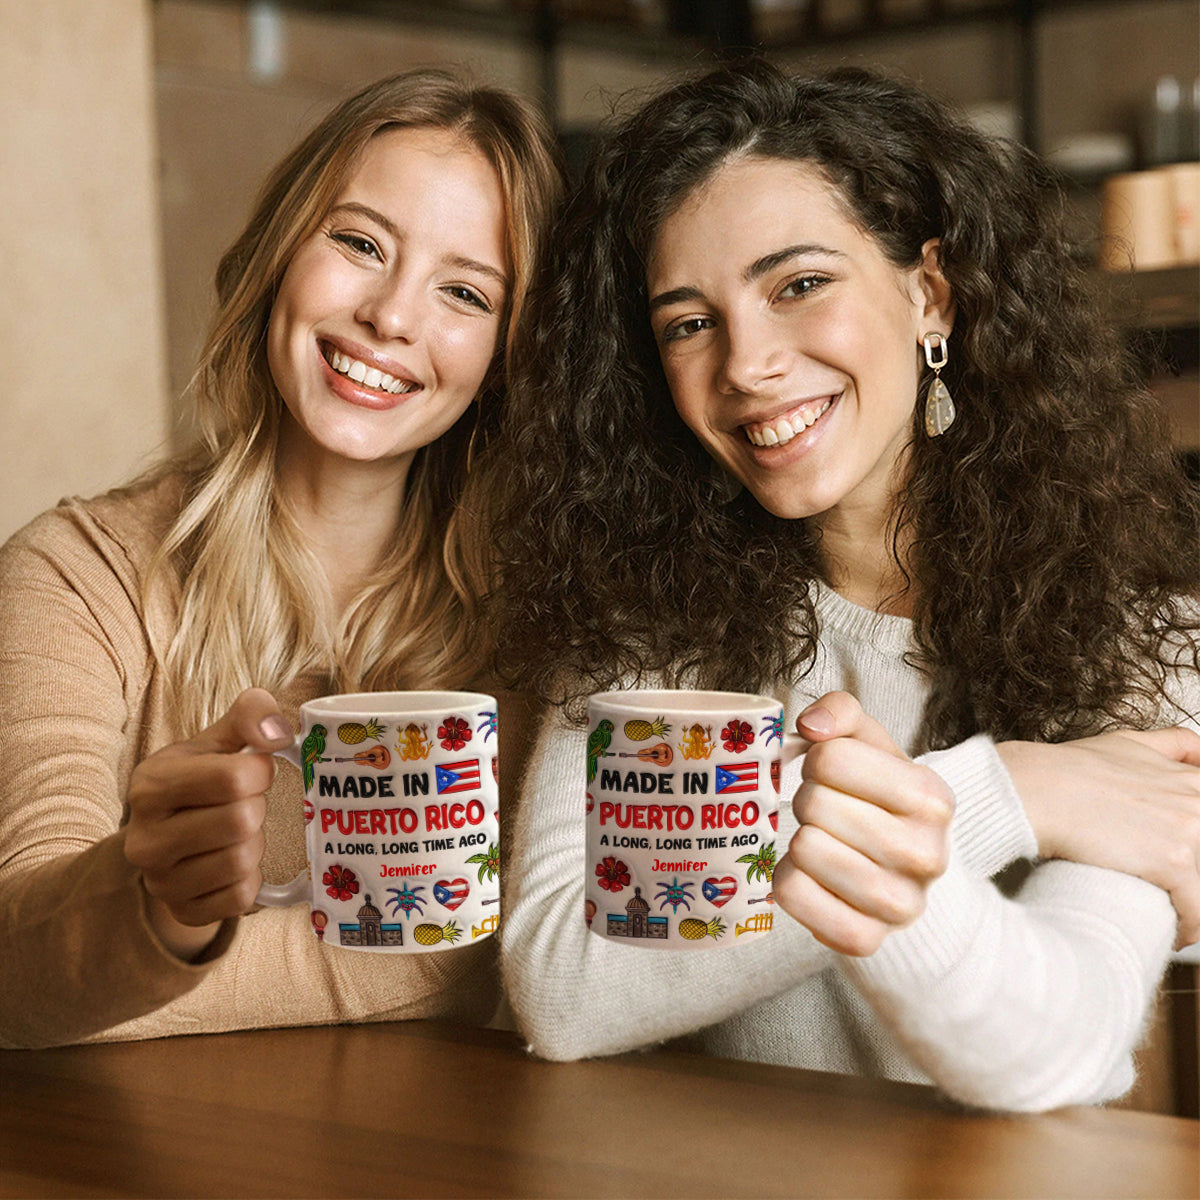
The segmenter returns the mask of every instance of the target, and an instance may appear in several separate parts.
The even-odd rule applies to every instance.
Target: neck
[[[288,437],[281,437],[278,465],[279,493],[309,547],[324,566],[337,614],[343,613],[351,600],[392,549],[404,497],[411,457],[383,462],[360,463],[301,451]]]
[[[827,576],[833,589],[850,602],[889,615],[912,617],[914,594],[900,566],[908,559],[911,539],[903,533],[899,538],[894,537],[893,505],[883,507],[836,508],[809,520],[820,533],[820,548]]]

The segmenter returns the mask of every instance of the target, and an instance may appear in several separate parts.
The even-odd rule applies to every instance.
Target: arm
[[[892,747],[892,764],[882,758],[887,736],[848,697],[835,695],[820,702],[839,716],[820,757],[810,751],[794,816],[832,831],[867,857],[865,862],[848,861],[845,845],[838,854],[820,854],[824,844],[800,833],[792,840],[786,876],[776,895],[821,933],[821,922],[833,922],[850,954],[839,962],[913,1059],[952,1097],[982,1107],[1031,1110],[1110,1099],[1126,1090],[1133,1080],[1132,1057],[1173,935],[1174,919],[1166,894],[1140,880],[1074,863],[1048,863],[1035,870],[1015,900],[1007,900],[981,873],[968,870],[962,848],[979,842],[970,828],[959,828],[946,866],[925,885],[923,914],[904,929],[903,912],[888,911],[905,892],[893,886],[903,875],[897,840],[881,838],[900,814],[910,823],[916,808],[904,798],[919,788],[918,768]],[[986,780],[994,754],[991,744],[977,738],[952,752],[956,771],[962,780]],[[822,790],[840,796],[845,811],[860,814],[853,825],[832,812]],[[976,821],[990,809],[978,800],[955,818],[955,825]],[[838,905],[810,900],[816,879],[833,891]],[[906,843],[919,852],[924,842],[910,834]]]
[[[0,1040],[5,1045],[30,1045],[75,1040],[163,1004],[195,987],[233,934],[228,930],[191,964],[172,953],[153,930],[137,871],[124,857],[123,795],[137,719],[129,698],[145,685],[148,649],[124,579],[66,522],[54,514],[43,517],[36,533],[18,536],[0,555],[0,665],[5,680],[2,723],[6,760],[0,795],[0,941],[5,947],[5,967],[0,995]],[[61,554],[46,547],[61,542]]]
[[[584,919],[585,826],[581,765],[585,757],[586,731],[567,728],[555,712],[546,719],[526,773],[520,805],[505,858],[501,966],[510,1004],[533,1051],[544,1058],[563,1060],[614,1053],[652,1044],[721,1021],[829,966],[834,957],[796,923],[778,922],[770,937],[745,946],[710,952],[632,950],[588,933]]]

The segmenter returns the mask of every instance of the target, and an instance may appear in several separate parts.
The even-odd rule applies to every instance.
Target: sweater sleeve
[[[777,922],[770,938],[715,952],[629,950],[588,932],[584,918],[585,824],[580,765],[585,757],[586,731],[568,728],[554,711],[546,719],[528,767],[505,865],[505,902],[501,952],[502,975],[514,1015],[534,1054],[559,1061],[620,1052],[696,1031],[788,989],[831,964],[835,956],[795,922]]]
[[[970,1105],[1026,1111],[1112,1100],[1125,1093],[1135,1080],[1134,1056],[1176,935],[1175,914],[1168,893],[1138,878],[1089,865],[1057,860],[1037,863],[1014,898],[1006,899],[974,866],[1000,863],[1000,853],[1033,857],[1031,831],[1022,849],[1020,827],[1003,795],[1003,778],[987,765],[996,752],[983,738],[924,760],[952,783],[967,781],[966,806],[960,793],[950,870],[930,888],[926,913],[912,927],[891,936],[871,959],[843,960],[843,968],[917,1063],[951,1096]],[[1200,683],[1193,668],[1182,662],[1169,684],[1161,724],[1177,721],[1197,729]],[[992,799],[970,787],[994,774]]]
[[[138,875],[123,856],[123,773],[132,716],[126,698],[128,685],[140,682],[147,659],[146,639],[126,584],[62,516],[51,513],[8,543],[0,554],[0,727],[4,732],[5,768],[0,786],[0,942],[5,946],[5,967],[0,984],[0,1045],[29,1046],[74,1040],[161,1005],[194,987],[211,966],[182,963],[158,942],[146,918]],[[219,955],[233,931],[226,928],[209,956]]]
[[[6,761],[0,789],[0,1047],[13,1048],[286,1025],[432,1017],[487,1023],[495,1009],[499,991],[493,937],[434,956],[364,954],[326,945],[312,936],[306,906],[261,910],[225,924],[199,963],[182,962],[161,944],[148,922],[140,876],[123,857],[125,798],[131,769],[168,734],[151,669],[147,636],[140,612],[138,570],[124,548],[125,530],[156,519],[146,504],[123,513],[120,536],[80,505],[46,515],[0,550],[0,717]],[[283,770],[268,794],[268,848],[281,881],[303,869],[304,851],[296,798],[299,778]]]
[[[869,959],[842,959],[842,967],[910,1056],[951,1097],[967,1105],[1016,1111],[1040,1111],[1071,1104],[1092,1104],[1114,1099],[1128,1090],[1134,1079],[1133,1056],[1174,937],[1174,913],[1166,893],[1140,879],[1080,864],[1057,861],[1036,866],[1015,899],[1006,899],[991,882],[967,872],[958,857],[930,890],[925,914],[912,926],[891,936]]]

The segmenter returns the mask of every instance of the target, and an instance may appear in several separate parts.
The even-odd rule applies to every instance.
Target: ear
[[[924,302],[924,310],[922,316],[921,335],[931,332],[937,332],[948,338],[953,328],[955,313],[955,303],[950,286],[942,271],[940,263],[940,239],[929,239],[922,247],[921,260],[916,270],[916,283]]]

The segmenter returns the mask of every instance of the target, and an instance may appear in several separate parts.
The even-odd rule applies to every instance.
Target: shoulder
[[[6,642],[18,637],[23,644],[57,637],[53,631],[67,629],[100,631],[104,640],[124,647],[119,657],[130,651],[129,639],[141,646],[147,624],[142,601],[146,573],[154,554],[179,510],[184,491],[184,477],[171,473],[90,499],[70,498],[36,518],[0,547],[0,619],[7,627]]]
[[[26,573],[37,563],[43,563],[48,570],[71,575],[91,569],[107,571],[123,579],[140,578],[180,509],[184,488],[182,475],[169,474],[87,499],[67,498],[17,532],[0,549],[0,585],[10,582],[13,572]]]

